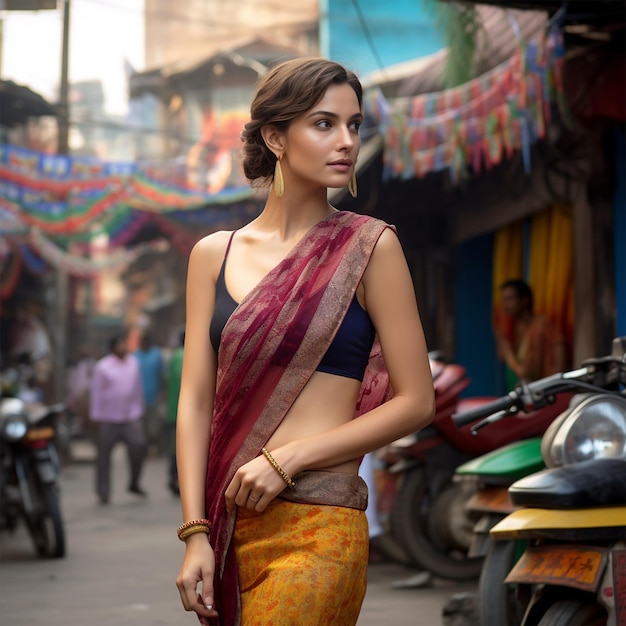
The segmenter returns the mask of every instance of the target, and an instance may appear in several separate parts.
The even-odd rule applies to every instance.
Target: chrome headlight
[[[560,466],[598,458],[626,458],[626,399],[620,396],[609,394],[589,394],[568,410],[562,420],[558,418],[555,431],[545,434],[552,438],[543,449],[545,459],[548,466]]]
[[[25,436],[29,426],[29,422],[25,413],[25,406],[22,400],[15,398],[6,398],[1,400],[0,409],[0,435],[6,440],[12,442],[20,440]]]

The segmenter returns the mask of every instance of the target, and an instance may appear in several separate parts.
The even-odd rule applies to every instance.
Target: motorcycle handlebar
[[[519,396],[514,390],[507,395],[473,409],[470,409],[461,413],[453,415],[452,418],[457,427],[461,427],[498,412],[508,412],[512,407],[516,406]]]
[[[587,367],[571,371],[552,375],[524,385],[517,387],[507,395],[479,407],[451,416],[457,427],[461,427],[480,419],[499,413],[498,419],[489,420],[488,423],[522,410],[528,412],[542,407],[551,402],[554,395],[566,391],[583,391],[602,392],[607,390],[583,380],[589,376],[590,371]]]

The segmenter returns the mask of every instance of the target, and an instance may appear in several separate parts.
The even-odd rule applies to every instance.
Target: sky
[[[144,65],[143,10],[143,0],[72,0],[70,17],[69,82],[98,79],[102,80],[105,96],[105,112],[122,116],[127,112],[128,102],[124,61],[128,61],[135,70],[142,70]],[[53,102],[58,101],[61,61],[62,37],[62,0],[58,0],[58,10],[33,12],[2,11],[3,29],[1,77],[27,86]]]

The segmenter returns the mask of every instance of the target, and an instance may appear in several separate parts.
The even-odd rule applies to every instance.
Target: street
[[[175,531],[180,522],[179,502],[166,488],[166,463],[164,459],[149,459],[145,467],[143,483],[150,495],[145,501],[126,493],[126,461],[123,448],[114,449],[113,486],[110,506],[99,506],[93,492],[94,467],[87,459],[64,468],[62,478],[62,506],[66,520],[67,558],[58,560],[41,560],[36,557],[25,529],[21,526],[14,535],[3,533],[0,538],[0,620],[3,626],[15,626],[43,624],[50,626],[112,626],[155,625],[180,626],[198,624],[194,616],[183,611],[174,582],[183,552],[183,547],[176,537]],[[395,564],[370,565],[370,582],[358,626],[440,626],[442,606],[453,593],[474,590],[475,583],[458,584],[436,580],[431,586],[421,589],[391,589],[391,582],[409,577],[414,572]]]

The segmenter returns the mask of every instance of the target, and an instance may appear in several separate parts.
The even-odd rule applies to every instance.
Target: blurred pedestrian
[[[169,460],[168,469],[168,486],[174,495],[179,495],[178,475],[176,461],[176,439],[175,435],[177,414],[182,372],[185,332],[181,331],[179,338],[179,345],[172,351],[167,368],[166,383],[167,402],[166,407],[165,440],[166,438],[166,452]]]
[[[102,504],[108,504],[110,493],[110,463],[112,449],[118,441],[122,441],[127,447],[129,463],[129,492],[142,497],[147,495],[140,485],[139,480],[146,454],[146,442],[144,428],[141,420],[144,410],[143,389],[139,364],[136,358],[127,352],[126,340],[125,336],[115,336],[110,341],[110,353],[96,363],[92,379],[90,399],[90,414],[93,421],[98,423],[98,437],[96,471],[96,492]]]
[[[495,332],[499,358],[503,359],[505,366],[505,380],[506,390],[510,392],[518,383],[533,381],[564,370],[566,361],[565,346],[563,336],[547,317],[534,312],[534,301],[532,289],[523,279],[512,279],[500,284],[500,299],[503,313],[508,317],[509,324],[506,331],[499,329]]]
[[[163,442],[164,436],[160,410],[160,403],[163,379],[163,361],[160,348],[154,344],[152,337],[148,332],[144,332],[140,341],[140,346],[134,353],[139,362],[143,386],[145,411],[143,420],[146,434],[148,452],[152,446],[158,456],[162,454],[164,446]]]

